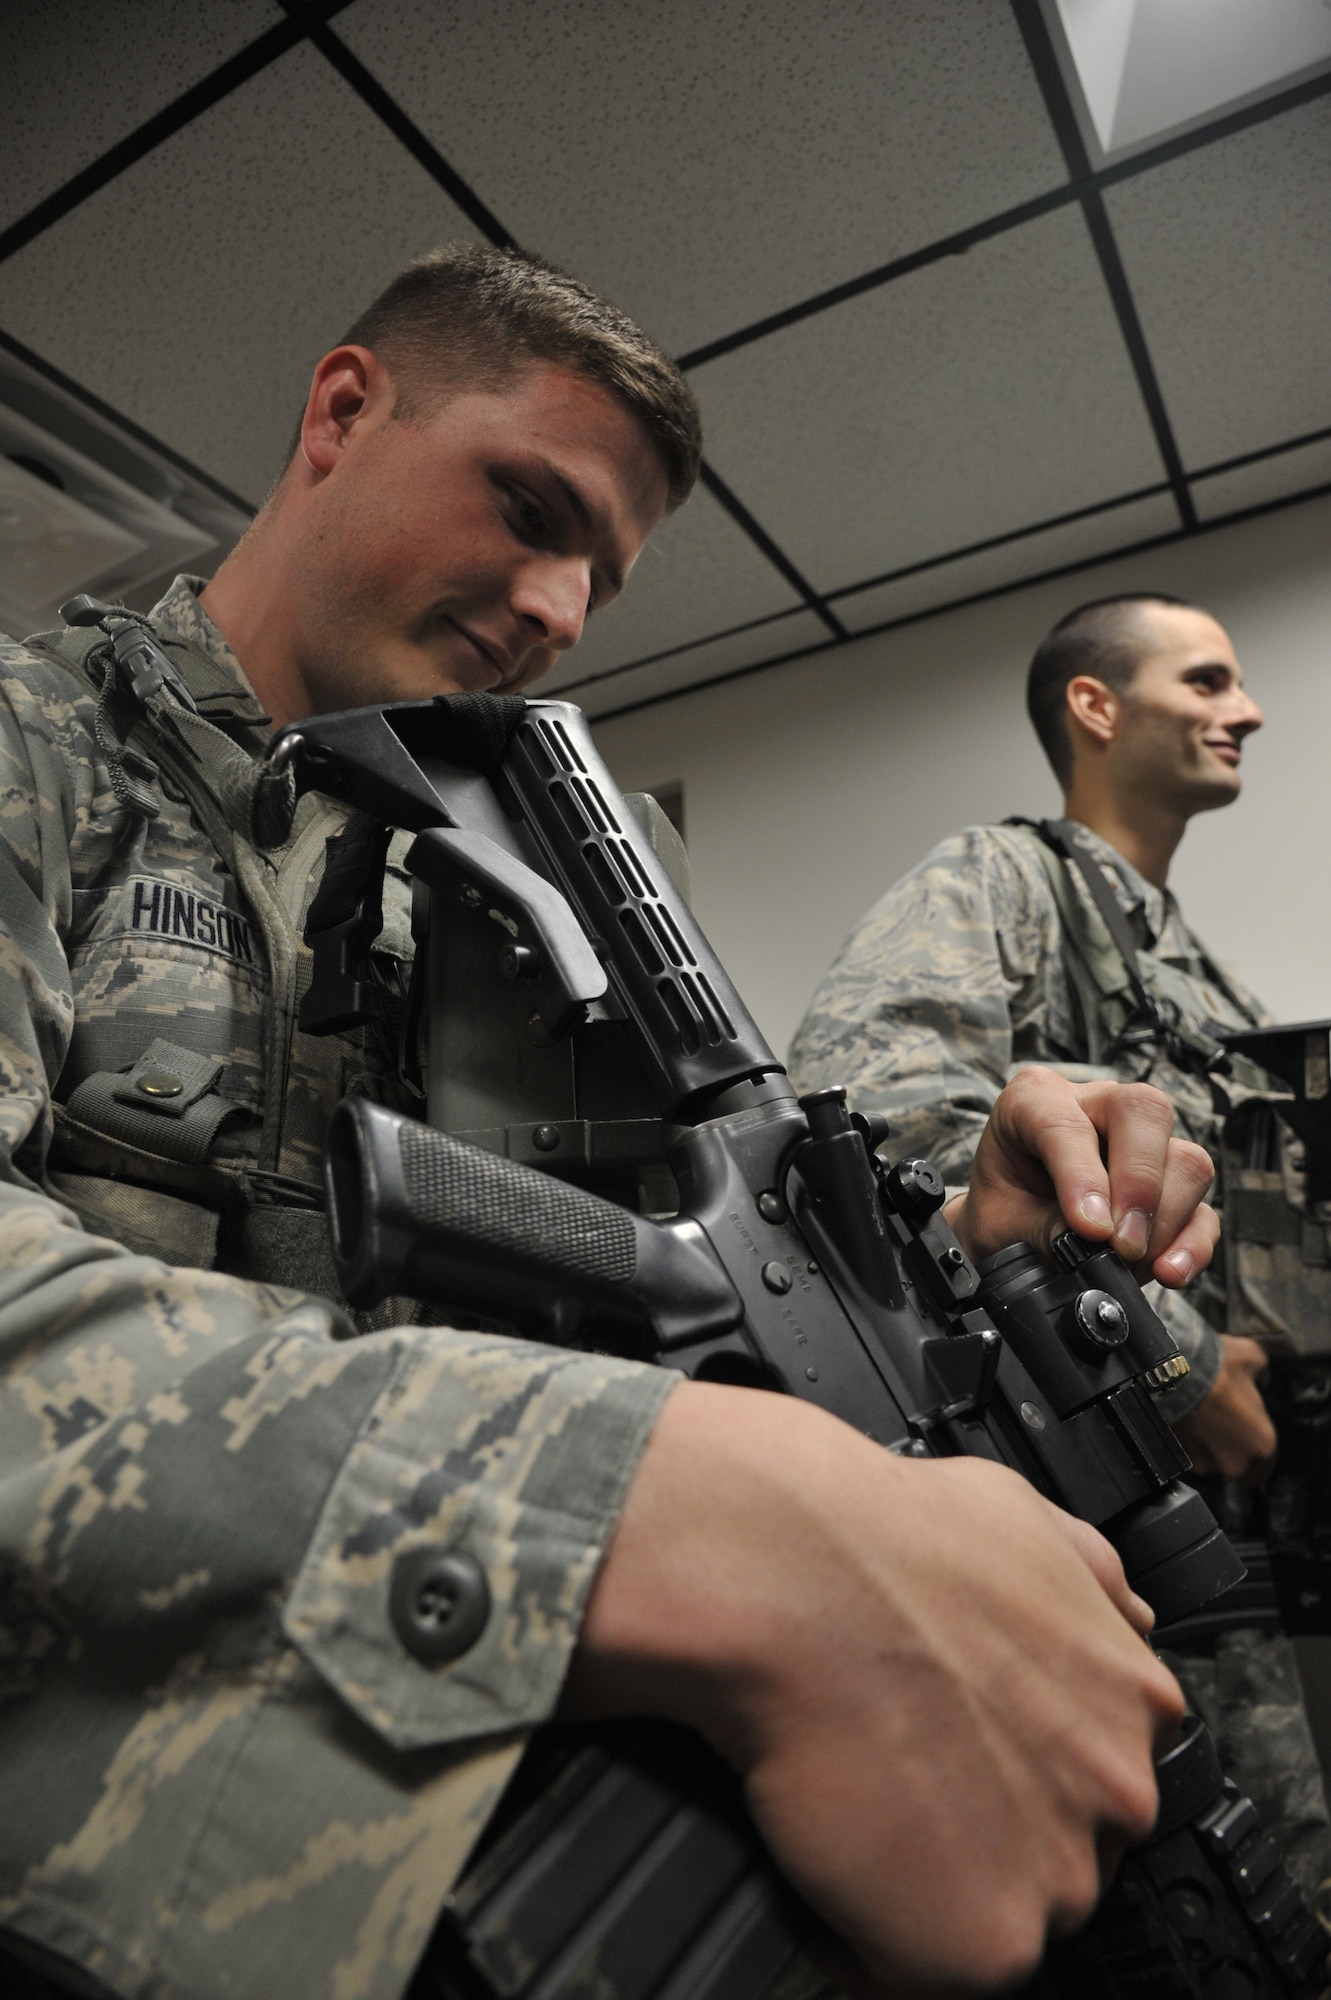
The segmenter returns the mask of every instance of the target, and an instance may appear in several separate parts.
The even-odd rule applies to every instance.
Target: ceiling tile
[[[1109,212],[1185,465],[1203,464],[1286,441],[1331,422],[1331,96],[1180,158],[1106,194]]]
[[[16,4],[0,10],[0,129],[4,134],[5,166],[0,192],[0,229],[8,226],[262,32],[285,18],[275,0],[227,0],[225,7],[199,5],[197,0],[138,0],[109,6],[106,0],[45,0],[41,6]]]
[[[817,589],[830,590],[1160,481],[1162,466],[1079,208],[1068,208],[927,268],[694,371],[716,468]]]
[[[565,671],[557,680],[543,681],[542,686],[581,702],[591,698],[589,690],[615,686],[642,670],[692,653],[702,647],[723,646],[736,656],[755,657],[770,648],[777,648],[785,643],[784,633],[789,620],[802,614],[802,607],[796,607],[735,627],[718,630],[705,637],[660,652],[639,656],[596,673],[579,675],[576,671]],[[823,621],[816,621],[824,638],[832,636]],[[565,656],[564,665],[577,668],[576,656]]]
[[[807,651],[829,640],[827,630],[814,612],[798,611],[748,632],[716,638],[665,659],[635,667],[567,694],[594,718],[708,682],[753,665]]]
[[[1303,493],[1331,482],[1331,436],[1261,460],[1193,481],[1191,489],[1199,518],[1210,521],[1234,512]]]
[[[621,596],[590,620],[584,638],[562,660],[545,684],[553,688],[704,638],[721,630],[778,612],[798,602],[797,595],[715,500],[701,485],[684,507],[657,530],[638,561]]]
[[[719,0],[626,8],[622,0],[574,0],[541,9],[521,0],[362,0],[337,29],[519,240],[566,265],[632,313],[666,346],[681,352],[1040,192],[1067,177],[1009,8],[983,0]]]
[[[441,241],[474,234],[459,212],[314,50],[303,44],[137,164],[0,267],[0,326],[251,501],[260,501],[275,475],[306,392],[311,365],[406,260]],[[95,311],[78,309],[74,273],[98,273]]]
[[[1180,532],[1180,519],[1171,495],[1165,492],[1075,521],[836,600],[832,608],[853,633],[937,608],[1125,548],[1143,541]]]

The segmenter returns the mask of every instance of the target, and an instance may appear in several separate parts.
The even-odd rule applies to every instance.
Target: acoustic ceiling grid
[[[599,614],[548,683],[604,717],[1052,573],[1326,488],[1331,474],[1331,73],[1093,170],[1035,0],[681,0],[674,7],[576,0],[555,11],[508,0],[356,0],[310,7],[293,0],[52,0],[0,22],[0,92],[11,164],[0,200],[0,336],[255,506],[279,470],[313,362],[408,257],[447,239],[521,241],[606,291],[682,359],[705,412],[709,468],[695,500],[654,537],[622,599]]]

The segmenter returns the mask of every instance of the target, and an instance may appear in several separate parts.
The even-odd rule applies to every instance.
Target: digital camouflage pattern
[[[858,1108],[883,1112],[892,1124],[891,1151],[931,1156],[950,1184],[964,1185],[981,1131],[1000,1091],[1022,1065],[1042,1062],[1079,1081],[1101,1076],[1156,1084],[1175,1106],[1176,1128],[1220,1156],[1225,1105],[1208,1080],[1176,1068],[1152,1049],[1134,1049],[1109,1068],[1088,1065],[1076,998],[1065,964],[1061,920],[1033,832],[1006,826],[976,826],[945,840],[869,912],[847,941],[815,994],[791,1048],[791,1071],[802,1091],[845,1081]],[[1186,1009],[1186,1018],[1242,1028],[1265,1018],[1257,1002],[1233,980],[1215,982],[1204,950],[1184,923],[1173,895],[1147,882],[1103,841],[1083,828],[1084,843],[1106,870],[1138,943],[1143,976],[1155,991]],[[1191,1302],[1152,1286],[1152,1300],[1190,1361],[1193,1374],[1170,1394],[1167,1407],[1174,1420],[1199,1403],[1216,1376],[1220,1355],[1209,1328],[1224,1325],[1223,1289],[1204,1280]],[[1089,908],[1089,897],[1078,880],[1074,890]]]
[[[1128,1050],[1108,1069],[1087,1064],[1088,1032],[1067,966],[1063,926],[1037,837],[1029,828],[974,825],[943,841],[870,910],[848,939],[815,994],[792,1045],[789,1068],[802,1092],[843,1082],[856,1109],[883,1112],[892,1124],[889,1152],[927,1154],[955,1186],[965,1184],[983,1125],[1003,1086],[1023,1064],[1046,1063],[1076,1081],[1100,1077],[1150,1082],[1170,1097],[1178,1129],[1226,1165],[1226,1127],[1236,1108],[1263,1096],[1255,1071],[1217,1082],[1176,1068],[1156,1047]],[[1213,1658],[1170,1659],[1222,1746],[1226,1772],[1258,1803],[1308,1894],[1331,1872],[1331,1835],[1324,1788],[1288,1639],[1245,1632],[1221,1640]],[[1106,873],[1133,932],[1144,981],[1189,1024],[1203,1028],[1252,1026],[1269,1018],[1251,994],[1227,973],[1218,978],[1209,954],[1185,924],[1173,894],[1148,882],[1096,834],[1079,827],[1079,835]],[[1195,1408],[1215,1380],[1220,1358],[1215,1332],[1233,1327],[1222,1260],[1185,1298],[1152,1284],[1151,1300],[1192,1365],[1189,1377],[1160,1401],[1173,1422]],[[1090,895],[1069,869],[1077,897],[1090,910]]]
[[[290,1027],[309,964],[298,934],[336,812],[304,800],[289,842],[266,856],[240,844],[228,868],[165,779],[156,820],[119,806],[95,738],[90,686],[40,651],[0,649],[0,1558],[0,1921],[131,1996],[320,1994],[339,2000],[395,2000],[405,1988],[444,1898],[533,1726],[553,1712],[594,1571],[639,1454],[673,1379],[667,1372],[449,1328],[357,1330],[333,1301],[193,1265],[244,1254],[248,1236],[216,1232],[219,1189],[250,1204],[314,1180],[325,1111],[346,1088],[393,1096],[385,1058],[364,1036],[312,1041]],[[160,1185],[135,1196],[112,1177],[118,1143],[55,1110],[89,1079],[128,1069],[158,1040],[218,1060],[227,1113],[205,1167],[163,1166]],[[388,1605],[395,1558],[422,1545],[469,1553],[486,1572],[494,1608],[476,1645],[451,1665],[424,1667],[399,1643]],[[223,691],[207,711],[256,749],[265,728],[242,673],[183,582],[154,613],[159,636],[203,649]],[[135,1250],[79,1226],[79,1218],[112,1220]],[[406,950],[401,899],[383,944]]]
[[[1331,1205],[1307,1202],[1301,1148],[1271,1106],[1280,1094],[1266,1073],[1239,1056],[1222,1078],[1181,1069],[1152,1044],[1117,1056],[1110,1068],[1089,1067],[1128,1017],[1130,996],[1095,990],[1094,980],[1068,978],[1067,942],[1047,873],[1053,858],[1031,828],[972,827],[944,842],[861,921],[816,994],[792,1048],[791,1064],[806,1087],[835,1075],[854,1079],[863,1107],[883,1109],[894,1122],[894,1147],[929,1149],[950,1178],[963,1179],[986,1115],[1004,1081],[1023,1063],[1045,1062],[1071,1076],[1154,1082],[1172,1100],[1178,1129],[1208,1148],[1217,1167],[1216,1205],[1224,1210],[1225,1234],[1212,1266],[1186,1301],[1171,1294],[1153,1300],[1193,1364],[1197,1377],[1170,1398],[1175,1415],[1194,1405],[1214,1375],[1215,1359],[1193,1307],[1216,1329],[1260,1339],[1274,1354],[1320,1354],[1331,1349]],[[1264,1024],[1271,1017],[1232,975],[1221,972],[1183,920],[1174,897],[1145,880],[1089,829],[1080,829],[1084,843],[1109,876],[1135,937],[1143,979],[1186,1028],[1207,1033]],[[1083,929],[1122,968],[1079,875],[1055,862]]]
[[[228,1125],[215,1155],[220,1162],[318,1183],[324,1124],[333,1104],[350,1089],[406,1105],[396,1081],[396,1051],[375,1046],[365,1030],[314,1039],[294,1028],[295,1009],[309,977],[310,955],[301,941],[305,915],[322,873],[325,841],[345,822],[342,808],[313,794],[300,801],[289,840],[266,852],[237,837],[233,868],[205,836],[179,789],[163,773],[158,782],[159,816],[148,821],[120,810],[92,738],[92,690],[71,705],[70,673],[23,647],[5,654],[7,725],[67,768],[60,805],[72,818],[66,857],[68,913],[59,912],[73,1002],[73,1028],[57,1094],[66,1102],[89,1074],[125,1068],[144,1051],[144,1019],[165,1023],[168,1039],[224,1062],[218,1089],[246,1115]],[[214,692],[205,701],[207,714],[256,757],[266,745],[269,725],[231,653],[181,578],[153,614],[159,638],[185,644],[214,669]],[[410,892],[400,865],[389,871],[380,952],[401,962],[410,959]],[[33,756],[31,770],[14,774],[18,786],[48,775]],[[31,643],[56,647],[74,635],[52,633]],[[34,820],[22,837],[31,848],[44,831]]]
[[[1022,1064],[1047,1063],[1080,1080],[1088,1074],[1085,1039],[1065,963],[1060,919],[1033,829],[1002,825],[969,827],[942,842],[872,908],[852,933],[818,988],[794,1040],[790,1059],[801,1088],[814,1088],[833,1073],[852,1078],[857,1103],[884,1112],[893,1120],[893,1145],[929,1153],[950,1182],[964,1182],[981,1131],[1000,1090]],[[1078,835],[1107,874],[1137,942],[1146,984],[1193,1020],[1240,1028],[1269,1018],[1251,995],[1226,972],[1222,983],[1211,976],[1209,955],[1183,921],[1173,893],[1153,886],[1088,828]],[[1091,1074],[1155,1083],[1175,1104],[1177,1128],[1216,1153],[1225,1111],[1207,1080],[1177,1069],[1152,1049],[1137,1049]],[[1072,877],[1079,898],[1093,911],[1087,891]]]
[[[1292,1645],[1281,1635],[1239,1629],[1221,1636],[1207,1654],[1193,1652],[1183,1655],[1162,1647],[1161,1656],[1184,1684],[1190,1703],[1212,1733],[1224,1771],[1254,1798],[1281,1847],[1285,1864],[1315,1908],[1321,1901],[1317,1892],[1331,1870],[1325,1790],[1320,1767],[1310,1745],[1303,1695]]]

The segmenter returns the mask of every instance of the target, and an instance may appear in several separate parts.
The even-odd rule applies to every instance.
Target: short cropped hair
[[[1030,719],[1059,783],[1066,788],[1072,778],[1072,745],[1067,723],[1066,690],[1072,678],[1086,673],[1120,693],[1126,692],[1148,647],[1139,614],[1141,606],[1160,605],[1194,609],[1200,608],[1166,592],[1144,591],[1093,600],[1073,609],[1055,625],[1036,650],[1027,678],[1027,708]]]
[[[668,512],[683,504],[697,479],[702,447],[701,417],[695,397],[675,364],[627,315],[553,264],[523,251],[452,244],[420,257],[407,266],[353,323],[339,344],[368,347],[385,366],[398,388],[393,417],[408,420],[427,414],[460,389],[500,389],[527,366],[546,362],[564,366],[611,392],[641,424],[659,453],[668,481]]]

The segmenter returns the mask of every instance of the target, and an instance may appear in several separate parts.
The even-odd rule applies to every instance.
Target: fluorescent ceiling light
[[[7,457],[0,457],[0,626],[17,638],[57,622],[49,614],[53,602],[63,601],[65,592],[91,586],[104,572],[144,554],[145,543]]]
[[[127,590],[171,567],[187,565],[214,548],[213,536],[9,409],[0,407],[0,627],[17,637],[58,625],[58,605],[83,589],[122,601]]]
[[[247,527],[248,512],[141,437],[118,425],[112,414],[90,406],[7,347],[0,349],[0,630],[17,637],[58,626],[58,605],[80,590],[147,609],[177,570],[198,568],[209,573]]]
[[[1044,0],[1045,9],[1089,146],[1101,162],[1212,117],[1223,110],[1260,99],[1292,81],[1331,66],[1331,0]]]

